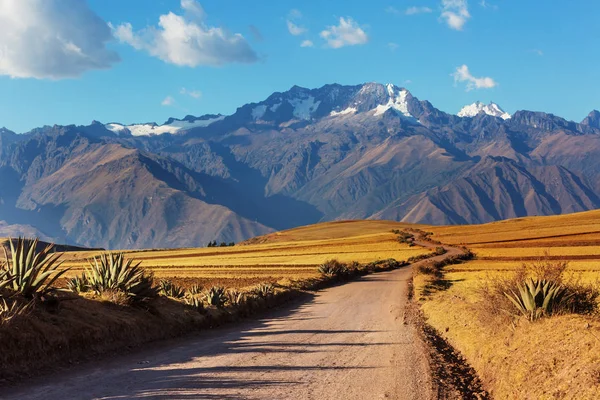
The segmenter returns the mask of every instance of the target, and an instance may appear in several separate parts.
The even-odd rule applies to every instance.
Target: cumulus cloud
[[[431,8],[427,7],[420,7],[414,6],[406,9],[405,12],[406,15],[412,15],[426,13],[432,13],[433,11]]]
[[[314,45],[314,43],[310,40],[304,40],[301,44],[300,46],[303,47],[313,47]]]
[[[321,32],[320,36],[326,41],[328,46],[332,48],[340,48],[345,46],[360,45],[364,44],[368,42],[368,36],[352,18],[345,18],[341,17],[337,26],[330,26]]]
[[[171,106],[175,103],[175,99],[171,96],[167,96],[161,103],[162,106]]]
[[[0,36],[0,74],[16,78],[59,79],[77,77],[89,70],[110,68],[112,64],[120,60],[116,53],[107,49],[105,44],[113,39],[110,29],[106,23],[88,7],[86,2],[79,0],[0,0],[0,25],[2,29]]]
[[[126,43],[138,50],[146,51],[151,55],[169,63],[181,66],[196,67],[201,65],[210,66],[218,66],[229,63],[252,63],[258,60],[257,55],[243,36],[238,33],[234,34],[220,27],[210,27],[204,22],[206,15],[199,3],[194,0],[181,0],[181,5],[184,15],[178,15],[172,12],[159,17],[158,27],[149,27],[134,33],[131,23],[124,23],[114,28],[114,34],[121,42]]]
[[[292,35],[297,36],[301,35],[305,33],[306,33],[306,28],[300,26],[289,20],[287,20],[287,24],[288,30]]]
[[[467,0],[442,0],[442,10],[441,17],[447,24],[451,29],[458,30],[462,30],[467,21],[471,18],[468,8]]]
[[[496,87],[498,85],[496,81],[490,77],[475,77],[471,74],[467,65],[463,65],[458,67],[452,75],[454,77],[455,83],[462,82],[466,82],[466,90],[469,91],[476,89],[487,89]]]

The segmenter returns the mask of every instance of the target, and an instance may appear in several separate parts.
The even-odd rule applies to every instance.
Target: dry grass
[[[297,234],[290,230],[285,233],[286,242],[261,238],[261,244],[219,248],[135,251],[126,252],[127,257],[141,261],[143,267],[151,271],[157,279],[167,279],[187,290],[198,285],[203,293],[214,285],[245,292],[247,301],[239,307],[229,303],[222,309],[206,305],[197,308],[178,300],[162,297],[134,307],[122,292],[84,293],[60,293],[60,299],[37,304],[31,314],[23,318],[12,318],[5,324],[0,324],[0,380],[22,379],[27,373],[38,374],[43,368],[54,367],[62,362],[93,358],[105,353],[142,345],[152,341],[184,334],[257,312],[299,295],[301,290],[319,288],[341,280],[387,268],[383,265],[364,266],[343,277],[320,277],[316,265],[334,257],[342,262],[356,261],[366,264],[391,258],[402,260],[423,254],[429,254],[429,250],[398,243],[392,231],[403,224],[364,221],[344,224],[325,224],[322,233],[319,227],[300,228]],[[57,284],[64,287],[67,278],[82,274],[89,258],[101,254],[96,251],[64,253],[64,268],[72,268]],[[260,285],[273,288],[273,293],[265,297],[249,296]],[[9,310],[4,312],[5,316],[13,316]]]
[[[211,248],[164,250],[128,251],[125,256],[142,262],[142,267],[151,270],[158,279],[181,279],[205,286],[213,284],[238,288],[252,285],[260,281],[273,282],[284,279],[295,280],[318,277],[317,266],[329,259],[334,258],[345,263],[354,261],[365,263],[388,259],[405,260],[411,257],[429,253],[429,250],[398,243],[391,229],[398,229],[407,225],[393,222],[379,221],[357,221],[341,223],[328,223],[300,228],[266,236],[257,240],[258,244]],[[67,275],[69,277],[80,274],[84,271],[88,259],[101,253],[93,252],[64,252],[65,268],[71,268]]]
[[[535,274],[535,261],[547,257],[548,264],[567,264],[561,278],[574,287],[590,286],[600,290],[600,210],[583,213],[551,217],[525,218],[475,226],[433,227],[427,229],[434,232],[433,238],[446,243],[465,244],[477,254],[479,259],[445,268],[444,280],[446,284],[444,289],[422,295],[431,278],[424,275],[415,276],[415,290],[429,323],[446,337],[471,363],[495,398],[504,399],[530,398],[535,399],[553,399],[557,398],[600,399],[600,318],[595,315],[560,315],[530,323],[501,311],[503,299],[490,297],[485,290],[492,290],[495,284],[512,280],[525,262],[531,266],[527,274]]]

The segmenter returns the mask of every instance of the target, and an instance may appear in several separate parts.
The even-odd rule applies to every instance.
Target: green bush
[[[4,249],[6,261],[3,267],[4,271],[0,277],[1,280],[0,287],[8,288],[17,293],[29,299],[43,296],[56,289],[51,286],[68,270],[58,271],[61,265],[60,258],[60,254],[53,254],[54,245],[51,244],[41,251],[36,251],[39,244],[39,239],[30,240],[22,238],[18,238],[15,246],[14,241],[9,239],[11,253],[10,258],[5,247]]]
[[[536,320],[544,316],[548,316],[565,308],[565,306],[569,298],[568,289],[559,284],[551,281],[529,279],[524,282],[517,285],[517,291],[513,290],[504,293],[510,301],[514,304],[518,311],[531,321]]]
[[[169,280],[160,280],[159,285],[160,294],[165,296],[177,299],[181,299],[185,297],[185,290],[179,286],[178,286]]]
[[[114,254],[110,253],[106,253],[89,261],[90,267],[86,272],[86,277],[92,290],[99,294],[106,292],[113,291],[121,292],[127,295],[132,302],[136,302],[145,301],[158,296],[159,289],[153,285],[153,279],[151,275],[147,275],[145,271],[140,267],[141,263],[133,264],[133,260],[126,260],[123,253]]]
[[[84,274],[83,276],[78,276],[71,278],[67,279],[66,285],[67,289],[73,292],[78,293],[82,293],[86,292],[90,290],[90,285],[87,278]]]
[[[205,294],[205,300],[207,304],[221,308],[224,306],[227,301],[227,298],[225,288],[218,286],[212,286]]]
[[[337,260],[333,259],[325,262],[318,267],[318,271],[323,275],[330,278],[337,278],[342,277],[346,275],[348,271],[348,269],[346,265]]]
[[[271,284],[262,283],[258,285],[252,290],[252,293],[258,297],[265,299],[271,297],[274,293],[275,289],[273,285]]]

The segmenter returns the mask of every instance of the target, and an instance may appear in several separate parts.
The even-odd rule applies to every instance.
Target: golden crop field
[[[600,393],[600,381],[594,378],[600,358],[600,325],[594,317],[570,314],[555,316],[536,323],[521,323],[511,326],[502,325],[486,307],[485,287],[510,277],[525,263],[546,262],[567,262],[568,266],[564,273],[565,280],[600,288],[600,210],[560,216],[521,218],[481,225],[434,227],[424,228],[433,233],[433,239],[450,244],[465,245],[477,255],[476,259],[460,264],[447,266],[444,271],[444,284],[439,290],[427,291],[428,277],[421,275],[415,277],[415,290],[421,294],[420,303],[428,322],[445,336],[469,361],[493,390],[493,395],[498,398],[563,398],[596,399]]]
[[[207,285],[217,284],[230,287],[243,287],[262,282],[274,282],[284,279],[299,279],[317,276],[317,266],[330,258],[345,262],[357,261],[364,263],[393,258],[401,261],[430,251],[417,246],[413,247],[398,243],[391,229],[401,229],[408,224],[384,221],[352,221],[326,223],[284,231],[251,240],[248,244],[242,244],[231,247],[201,248],[138,251],[127,251],[126,256],[142,263],[143,267],[152,271],[157,278],[168,278],[186,286],[193,284]],[[81,274],[87,265],[88,259],[101,253],[96,251],[64,252],[65,267],[70,268],[69,276]]]

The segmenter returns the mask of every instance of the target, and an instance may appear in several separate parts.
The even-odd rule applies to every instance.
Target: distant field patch
[[[157,278],[167,278],[173,280],[182,280],[188,284],[193,281],[197,284],[206,285],[217,284],[229,287],[251,286],[257,283],[309,278],[318,276],[317,266],[330,259],[336,259],[342,262],[353,262],[365,263],[392,258],[401,261],[411,257],[429,253],[429,250],[416,246],[410,247],[397,241],[397,236],[390,231],[394,229],[400,229],[405,225],[392,222],[380,221],[360,221],[348,223],[329,223],[272,234],[254,241],[255,244],[239,245],[232,247],[200,248],[138,251],[127,251],[126,256],[141,262],[143,267],[152,271]],[[64,253],[65,267],[71,268],[68,275],[73,276],[81,273],[87,265],[87,260],[99,254],[97,251]]]

